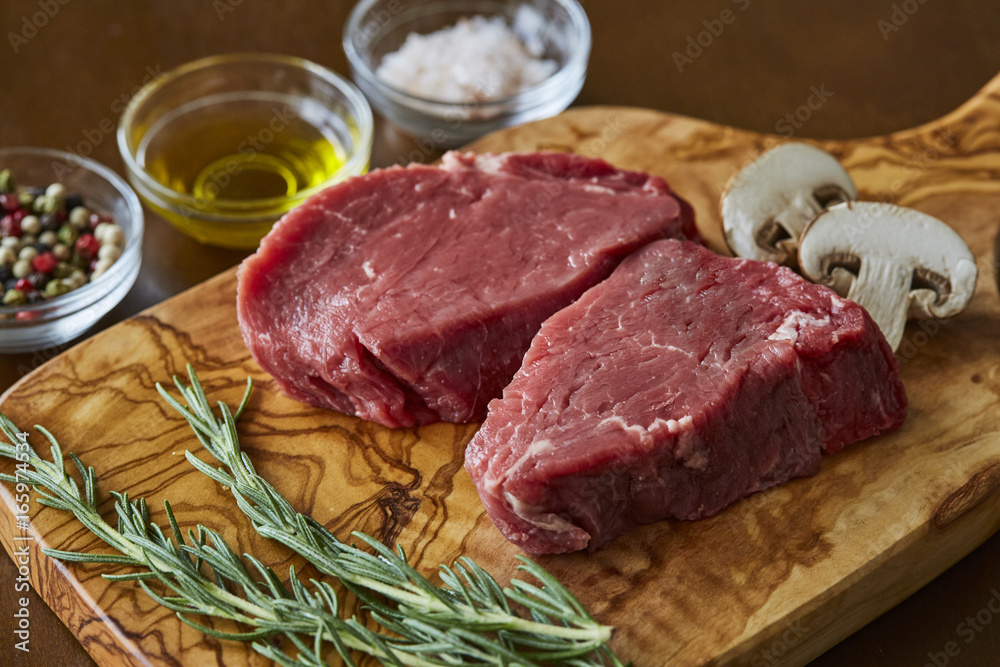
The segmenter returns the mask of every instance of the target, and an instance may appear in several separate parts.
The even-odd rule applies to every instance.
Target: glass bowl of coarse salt
[[[591,44],[591,30],[585,11],[576,0],[361,0],[354,8],[345,27],[343,43],[355,82],[377,111],[403,129],[440,149],[456,147],[497,129],[553,116],[568,107],[579,93],[585,79]]]

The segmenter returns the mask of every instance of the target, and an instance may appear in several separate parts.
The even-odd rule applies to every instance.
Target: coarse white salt
[[[376,71],[376,76],[388,84],[413,95],[445,102],[470,103],[508,98],[543,81],[557,70],[557,62],[542,58],[542,46],[538,38],[522,42],[501,16],[461,18],[456,25],[425,35],[410,33],[399,50],[385,56]]]

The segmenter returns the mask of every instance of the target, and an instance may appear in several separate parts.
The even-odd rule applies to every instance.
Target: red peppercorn
[[[25,218],[28,212],[23,209],[18,209],[11,214],[15,222],[19,223]]]
[[[12,215],[5,215],[0,221],[0,233],[6,237],[20,237],[22,233],[20,220],[16,220]]]
[[[0,194],[0,208],[7,212],[12,212],[18,209],[20,205],[17,195],[10,193],[6,193],[4,194]]]
[[[35,290],[34,284],[27,278],[21,278],[17,280],[15,285],[15,289],[20,291],[26,294]]]
[[[54,255],[51,251],[38,254],[32,261],[32,265],[35,270],[44,273],[51,273],[57,265],[59,260]]]
[[[97,255],[102,244],[91,234],[82,234],[77,240],[75,244],[76,251],[83,260],[88,261]]]
[[[68,213],[65,208],[61,208],[56,212],[56,216],[58,220],[63,222],[68,219]]]

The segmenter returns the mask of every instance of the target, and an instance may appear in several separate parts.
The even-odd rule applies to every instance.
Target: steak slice
[[[501,396],[543,320],[609,275],[621,259],[652,240],[668,237],[698,238],[690,206],[672,195],[662,178],[613,168],[604,161],[557,153],[486,155],[448,153],[442,167],[416,166],[375,171],[325,190],[283,217],[239,270],[238,315],[243,337],[255,360],[291,398],[356,415],[394,428],[442,420],[460,423],[484,419],[489,399]]]
[[[489,416],[466,450],[466,465],[490,516],[509,541],[534,554],[599,549],[634,526],[672,518],[690,520],[711,516],[740,498],[797,477],[817,473],[822,451],[833,453],[851,443],[899,426],[905,418],[906,400],[893,354],[865,309],[776,265],[721,257],[696,244],[666,240],[653,243],[624,261],[611,277],[544,322],[513,381],[489,407]]]

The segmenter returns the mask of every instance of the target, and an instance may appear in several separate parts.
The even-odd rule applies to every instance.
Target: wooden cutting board
[[[842,160],[860,187],[862,198],[885,200],[920,209],[950,222],[975,250],[981,276],[971,307],[955,320],[925,329],[910,325],[899,352],[911,412],[903,429],[826,459],[819,474],[752,497],[711,519],[694,523],[666,522],[636,530],[599,553],[540,558],[601,620],[618,628],[612,646],[638,666],[714,664],[801,665],[897,603],[980,544],[1000,526],[1000,411],[1000,305],[994,280],[992,247],[1000,208],[1000,77],[959,110],[929,125],[883,137],[819,143]],[[441,424],[414,430],[393,430],[287,400],[249,357],[237,329],[232,270],[78,345],[31,374],[5,394],[0,409],[21,425],[44,424],[99,473],[104,508],[110,513],[109,488],[146,496],[155,509],[170,498],[182,527],[203,523],[227,536],[238,552],[252,552],[280,572],[299,560],[255,534],[225,489],[193,470],[181,453],[200,449],[187,427],[160,399],[153,388],[194,363],[211,397],[236,403],[248,373],[259,387],[239,429],[256,467],[303,512],[310,513],[343,539],[355,528],[403,546],[425,572],[466,554],[504,580],[510,578],[515,552],[486,517],[462,464],[463,449],[476,427]],[[576,108],[556,118],[496,133],[473,145],[474,151],[555,150],[601,156],[618,166],[661,174],[695,206],[700,228],[716,250],[723,250],[718,204],[723,186],[737,169],[783,138],[768,137],[683,117],[630,108]],[[39,547],[101,551],[103,547],[63,514],[31,502],[31,582],[101,665],[263,664],[245,645],[206,639],[148,600],[135,584],[107,582],[98,576],[108,567],[64,565],[40,555]],[[0,538],[9,553],[15,549],[11,494],[3,487]]]

